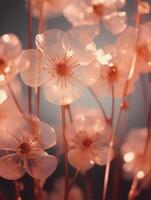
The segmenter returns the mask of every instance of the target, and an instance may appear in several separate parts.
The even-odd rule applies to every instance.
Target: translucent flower
[[[15,61],[17,57],[20,53],[22,48],[21,45],[21,43],[17,36],[11,33],[12,34],[5,34],[0,37],[0,85],[2,85],[6,84],[6,82],[11,80],[12,79],[16,76],[18,70],[16,65]]]
[[[65,183],[64,178],[59,178],[61,179],[57,179],[54,184],[54,187],[53,191],[49,193],[49,195],[48,199],[59,200],[63,200],[64,198]],[[84,196],[82,191],[78,186],[74,185],[71,189],[68,195],[68,199],[75,200],[84,200]]]
[[[22,55],[20,59],[21,72],[20,72],[22,80],[28,85],[32,87],[36,87],[45,84],[44,90],[45,96],[49,101],[61,105],[69,104],[80,97],[84,86],[93,85],[99,76],[99,65],[94,54],[96,49],[95,44],[89,36],[82,32],[78,29],[72,29],[64,33],[60,30],[56,29],[52,29],[45,32],[36,36],[36,44],[38,49],[35,50],[33,49],[23,51]]]
[[[151,145],[150,141],[149,144],[148,148],[145,152],[145,147],[147,135],[147,128],[142,128],[138,129],[134,129],[129,132],[128,136],[121,149],[121,150],[123,157],[124,163],[123,168],[127,177],[132,177],[135,175],[136,175],[138,179],[142,179],[147,175],[150,170],[151,166],[151,159],[150,157]]]
[[[102,117],[96,110],[90,109],[90,110],[84,113],[77,113],[74,118],[74,124],[72,124],[68,125],[67,132],[67,136],[68,144],[70,149],[68,153],[68,160],[70,164],[78,170],[84,171],[89,169],[95,164],[101,165],[105,165],[107,162],[109,151],[109,144],[111,132],[110,128],[108,126]]]
[[[149,21],[140,26],[140,34],[138,44],[136,49],[135,46],[135,36],[136,31],[134,27],[128,27],[117,39],[116,43],[120,51],[120,49],[133,57],[135,51],[137,51],[137,59],[136,68],[136,72],[140,73],[144,73],[149,72],[151,71],[151,30],[151,22]]]
[[[100,64],[100,77],[97,81],[92,87],[92,89],[97,96],[106,96],[111,95],[112,91],[112,88],[114,88],[114,96],[117,97],[122,97],[126,82],[129,72],[132,60],[129,57],[129,55],[125,54],[118,50],[118,48],[114,45],[108,45],[103,49],[98,50],[96,55],[98,60]],[[127,95],[128,95],[133,92],[134,88],[134,82],[137,80],[138,76],[136,73],[128,88]]]
[[[82,1],[76,0],[72,0],[65,8],[63,13],[66,18],[75,26],[89,24],[96,24],[100,22],[100,20],[103,21],[103,22],[107,29],[111,31],[113,34],[117,34],[123,31],[126,27],[126,22],[127,16],[126,18],[126,13],[122,11],[119,12],[118,9],[122,8],[125,4],[125,0],[80,0]]]
[[[8,131],[0,130],[0,150],[7,150],[8,154],[0,158],[0,176],[7,179],[11,180],[15,180],[21,178],[26,172],[33,177],[37,179],[44,179],[53,173],[56,167],[57,163],[56,159],[53,155],[48,155],[44,150],[54,146],[56,142],[55,133],[54,129],[44,122],[40,122],[38,118],[34,116],[29,115],[25,115],[9,121]]]
[[[31,0],[32,12],[32,13],[35,17],[39,17],[41,12],[41,9],[43,9],[42,12],[43,16],[47,18],[55,16],[61,14],[63,9],[67,4],[70,1],[68,0],[63,0],[59,1],[53,0]]]

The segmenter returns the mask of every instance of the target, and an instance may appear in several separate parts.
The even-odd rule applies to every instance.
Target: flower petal
[[[62,42],[61,44],[62,37],[64,33],[64,32],[58,29],[53,29],[49,30],[43,33],[39,34],[36,36],[36,40],[35,40],[37,48],[42,52],[48,55],[49,56],[57,54],[58,56],[58,52],[60,52],[61,51],[63,47],[62,46]]]
[[[47,149],[55,145],[56,143],[56,136],[55,131],[51,126],[44,122],[40,122],[41,126],[40,138],[40,142],[43,149]]]
[[[78,81],[73,79],[73,81],[71,78],[71,83],[67,81],[66,85],[60,81],[58,82],[57,78],[55,78],[50,81],[49,82],[49,83],[44,86],[44,91],[46,99],[51,102],[58,105],[66,105],[71,103],[79,98],[83,90],[83,88],[82,84],[76,82],[78,82]]]
[[[31,49],[27,50],[24,50],[21,55],[18,61],[18,65],[20,66],[20,73],[21,77],[25,84],[26,84],[31,87],[35,87],[40,86],[45,83],[45,82],[49,80],[50,76],[47,70],[47,69],[49,66],[49,62],[47,58],[43,56],[41,52],[37,50]]]
[[[93,162],[93,158],[92,154],[88,151],[83,151],[83,149],[79,149],[77,148],[75,149],[74,149],[70,151],[69,150],[68,156],[68,160],[71,165],[75,168],[79,170],[87,170],[91,168],[95,163]]]
[[[6,179],[12,180],[16,180],[22,177],[25,173],[25,171],[22,165],[22,161],[20,157],[16,154],[9,154],[11,155],[4,156],[1,158],[0,159],[0,176]]]
[[[10,59],[14,58],[15,57],[21,52],[22,46],[20,41],[18,37],[14,34],[10,33],[11,34],[4,34],[4,35],[0,37],[0,57],[2,57],[7,60]]]
[[[47,152],[42,151],[41,152],[37,152],[37,154],[32,154],[25,162],[25,168],[28,174],[37,179],[44,179],[51,175],[55,170],[57,166],[57,161],[55,157],[46,153]]]

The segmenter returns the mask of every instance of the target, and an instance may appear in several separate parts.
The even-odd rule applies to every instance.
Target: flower
[[[83,113],[83,112],[75,114],[74,120],[73,124],[68,125],[67,132],[67,139],[69,147],[68,158],[69,163],[78,170],[84,171],[89,169],[95,164],[101,165],[105,165],[107,163],[109,151],[109,145],[111,133],[111,131],[109,127],[106,123],[104,119],[96,110],[91,109]]]
[[[40,122],[38,118],[34,116],[28,115],[24,115],[10,120],[9,126],[7,131],[3,130],[0,130],[0,150],[10,152],[7,155],[0,157],[0,176],[6,179],[15,180],[21,178],[26,172],[33,177],[37,179],[44,179],[53,173],[56,167],[57,163],[56,159],[53,155],[48,155],[44,150],[49,148],[55,145],[56,141],[54,129],[44,122]]]
[[[7,83],[7,81],[9,81],[13,79],[16,75],[18,70],[16,65],[15,61],[17,57],[20,53],[22,48],[21,43],[18,37],[15,35],[11,33],[9,34],[5,34],[0,37],[0,85],[3,85]]]
[[[90,25],[99,23],[101,19],[102,20],[107,29],[111,31],[113,34],[117,34],[123,31],[126,27],[126,22],[127,16],[126,18],[126,13],[121,11],[119,12],[118,13],[118,9],[122,8],[125,4],[125,0],[80,0],[82,1],[77,0],[73,0],[65,7],[63,12],[65,17],[75,26],[88,24]]]
[[[36,44],[38,49],[35,50],[33,49],[23,51],[20,59],[20,63],[19,65],[23,67],[20,68],[20,72],[22,80],[28,85],[32,87],[36,87],[45,84],[44,90],[46,99],[47,98],[50,102],[61,105],[69,104],[80,97],[84,86],[93,85],[99,76],[99,65],[94,54],[96,49],[95,44],[91,38],[84,33],[79,30],[75,28],[70,30],[65,33],[60,30],[56,29],[52,29],[45,32],[36,36]]]
[[[147,150],[145,152],[145,148],[147,136],[147,132],[148,132],[147,128],[140,128],[136,129],[132,129],[129,133],[128,136],[121,149],[121,150],[123,157],[124,163],[123,168],[126,174],[125,175],[130,178],[134,176],[137,176],[138,179],[143,179],[150,171],[151,163],[150,154],[151,148],[151,144],[149,141],[149,145]]]
[[[41,14],[40,15],[41,11],[42,8],[42,15],[46,18],[52,17],[57,15],[61,13],[63,9],[67,4],[69,1],[70,0],[63,0],[59,1],[53,0],[31,0],[32,13],[34,15],[32,16],[39,17]]]
[[[59,200],[63,200],[64,198],[65,183],[64,178],[59,178],[61,179],[57,179],[54,184],[54,188],[52,192],[50,192],[48,196],[49,196],[48,199]],[[75,200],[84,200],[84,196],[82,191],[78,186],[74,185],[71,189],[68,195],[68,199]]]
[[[117,97],[122,97],[123,95],[124,90],[126,82],[129,72],[132,60],[130,58],[129,60],[129,55],[125,54],[118,50],[118,48],[114,45],[108,45],[103,48],[105,49],[99,49],[96,54],[97,58],[100,63],[100,77],[92,87],[92,89],[97,96],[108,96],[112,94],[112,90],[114,90],[114,96]],[[127,95],[131,94],[133,91],[135,87],[134,82],[138,79],[138,75],[136,73],[129,85],[127,92]]]
[[[136,29],[133,27],[128,27],[117,39],[116,44],[119,48],[119,50],[121,49],[132,57],[134,54],[134,52],[137,52],[137,58],[136,67],[135,69],[136,73],[143,73],[150,72],[151,70],[151,31],[150,33],[151,27],[151,22],[149,21],[140,26],[140,29],[139,40],[136,48],[135,44]]]

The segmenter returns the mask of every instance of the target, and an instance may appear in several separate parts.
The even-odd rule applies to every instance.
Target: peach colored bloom
[[[68,160],[70,164],[78,170],[84,171],[89,169],[90,168],[95,164],[101,165],[105,165],[107,161],[108,157],[109,149],[109,144],[111,132],[110,128],[108,126],[102,117],[96,110],[91,109],[84,113],[77,113],[74,118],[74,123],[69,125],[68,124],[67,132],[67,136],[68,144],[70,149],[68,153]]]
[[[49,198],[47,199],[53,200],[51,199],[56,200],[63,200],[64,198],[65,183],[64,178],[59,178],[61,179],[57,179],[54,184],[54,187],[53,191],[49,193]],[[74,185],[71,189],[69,193],[68,198],[70,200],[84,200],[84,196],[82,191],[78,186]]]
[[[60,30],[56,29],[52,29],[45,32],[36,36],[36,44],[38,49],[35,50],[33,49],[23,51],[22,55],[20,59],[20,66],[22,66],[20,74],[23,81],[28,85],[32,87],[36,87],[45,84],[44,90],[46,99],[51,102],[57,104],[69,104],[80,97],[84,86],[93,85],[99,76],[99,65],[94,54],[96,49],[95,44],[91,38],[84,33],[79,30],[75,28],[68,31],[64,33]],[[35,69],[39,67],[39,70]]]
[[[113,86],[114,88],[114,96],[117,97],[122,97],[124,89],[129,72],[131,64],[131,60],[127,54],[122,54],[115,45],[108,45],[103,49],[98,50],[96,55],[97,59],[100,63],[100,68],[101,74],[100,72],[100,77],[95,84],[91,86],[94,92],[97,96],[106,96],[111,95],[112,89]],[[134,83],[137,79],[138,77],[136,73],[135,75],[129,86],[127,93],[127,95],[131,94],[133,91],[135,86]]]
[[[119,12],[118,13],[118,9],[122,8],[125,4],[125,0],[80,0],[82,1],[76,0],[72,0],[65,8],[63,13],[66,18],[75,26],[89,24],[96,24],[100,22],[100,20],[103,21],[103,22],[107,29],[113,33],[113,34],[117,34],[123,31],[126,27],[126,22],[127,16],[126,18],[126,13],[121,11]]]
[[[11,180],[15,180],[21,178],[26,172],[33,177],[37,179],[44,179],[53,173],[56,167],[57,162],[55,157],[47,154],[44,150],[54,146],[56,142],[55,133],[54,129],[44,122],[40,122],[38,118],[34,116],[29,115],[25,115],[9,121],[8,131],[0,130],[0,150],[7,150],[10,154],[0,157],[0,176],[7,179]]]
[[[137,51],[137,59],[136,68],[136,72],[140,73],[144,73],[149,72],[151,71],[151,30],[151,21],[149,21],[141,25],[140,30],[139,42],[138,43],[137,48],[135,48],[135,33],[136,31],[134,27],[129,27],[117,38],[116,45],[118,46],[119,50],[121,50],[126,53],[130,55],[128,56],[133,56],[135,51]]]
[[[35,17],[39,17],[41,12],[41,6],[43,10],[42,11],[43,16],[47,18],[56,16],[57,15],[61,14],[63,9],[67,4],[70,1],[68,0],[63,0],[59,1],[55,0],[31,0],[32,12],[32,13]]]
[[[143,179],[149,172],[151,168],[151,160],[150,155],[151,147],[151,143],[149,143],[149,147],[147,151],[146,151],[144,156],[144,153],[145,145],[147,134],[147,128],[142,128],[138,129],[134,129],[130,131],[126,140],[123,145],[121,150],[123,157],[124,163],[123,168],[127,177],[131,177],[135,175],[136,175],[138,179]]]
[[[11,33],[9,34],[5,34],[0,37],[0,85],[2,85],[6,84],[7,81],[9,81],[16,76],[18,70],[15,62],[16,58],[20,53],[22,48],[21,45],[21,43],[17,36]]]

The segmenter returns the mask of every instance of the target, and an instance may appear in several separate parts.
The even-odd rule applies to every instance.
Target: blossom
[[[18,37],[15,35],[11,33],[9,34],[5,34],[0,37],[0,85],[4,85],[5,84],[16,76],[18,70],[16,65],[15,61],[17,57],[20,53],[22,48],[21,45],[21,43]]]
[[[62,200],[64,199],[65,183],[64,178],[60,178],[56,180],[54,184],[54,189],[49,193],[48,198],[48,199],[52,200],[50,199],[57,200]],[[68,199],[75,200],[84,200],[84,196],[82,191],[78,186],[74,185],[73,186],[69,192],[68,197]]]
[[[121,49],[132,57],[134,54],[134,52],[137,52],[136,72],[137,73],[143,73],[150,72],[151,70],[151,31],[150,33],[151,27],[151,22],[149,21],[140,26],[139,40],[138,41],[137,48],[135,43],[136,29],[133,27],[128,27],[117,39],[116,43],[119,48],[119,50]]]
[[[42,8],[42,15],[46,18],[52,17],[57,15],[61,14],[61,13],[63,9],[67,4],[70,1],[68,0],[63,0],[59,1],[53,0],[31,0],[32,13],[34,15],[32,16],[39,17],[41,14],[40,15],[41,11]]]
[[[137,176],[138,179],[143,179],[150,171],[151,164],[150,153],[151,147],[151,143],[149,142],[148,148],[145,152],[145,147],[147,136],[147,128],[139,128],[137,129],[133,129],[129,132],[128,136],[123,145],[121,149],[121,150],[123,157],[124,163],[123,168],[126,174],[124,174],[128,177]]]
[[[54,146],[56,142],[55,133],[54,129],[50,126],[44,122],[40,122],[37,117],[25,114],[25,115],[16,118],[9,121],[9,126],[7,130],[0,130],[0,151],[8,151],[7,155],[0,157],[0,176],[7,179],[11,180],[15,180],[21,178],[26,172],[33,177],[37,179],[44,179],[53,173],[56,167],[57,163],[56,159],[53,155],[48,155],[44,150]]]
[[[122,97],[123,95],[124,89],[131,65],[132,60],[128,57],[130,56],[121,52],[123,51],[119,51],[116,45],[108,45],[103,48],[105,49],[99,49],[96,54],[97,58],[100,63],[100,77],[92,87],[92,89],[97,96],[107,96],[111,95],[112,91],[112,88],[114,91],[114,96],[117,97]],[[138,78],[138,74],[135,74],[129,85],[127,92],[127,95],[131,94],[133,91],[135,87],[135,83]]]
[[[68,124],[67,133],[67,139],[69,147],[68,158],[69,163],[78,170],[84,171],[89,169],[95,164],[101,165],[105,165],[107,163],[109,151],[109,144],[111,133],[111,131],[109,127],[106,123],[104,119],[96,110],[91,109],[83,113],[81,112],[76,114],[74,118],[74,123],[69,125]]]
[[[75,26],[89,24],[96,24],[100,22],[100,20],[103,21],[106,28],[114,34],[117,34],[123,31],[126,27],[126,18],[127,20],[126,13],[123,11],[118,12],[118,9],[122,8],[125,4],[125,0],[80,0],[82,1],[77,0],[73,0],[65,7],[63,12],[65,17]]]
[[[32,87],[36,87],[45,84],[44,89],[45,96],[47,99],[49,101],[56,104],[62,105],[69,104],[80,97],[84,86],[93,85],[99,76],[99,65],[94,54],[96,49],[95,44],[91,38],[91,37],[82,32],[78,29],[74,28],[64,33],[60,30],[56,29],[52,29],[45,32],[36,36],[36,44],[38,49],[31,49],[23,51],[20,60],[20,74],[23,81],[28,85]]]

